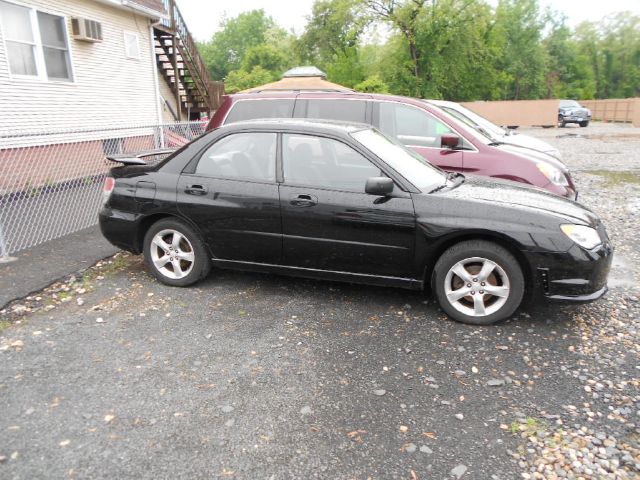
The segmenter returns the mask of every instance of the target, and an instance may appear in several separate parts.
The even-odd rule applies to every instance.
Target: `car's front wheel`
[[[198,235],[188,225],[176,219],[162,219],[151,226],[144,237],[144,257],[146,263],[155,277],[163,283],[173,286],[188,286],[206,277],[210,271],[211,263],[207,250]]]
[[[581,121],[580,123],[579,121],[579,126],[582,127],[587,127],[589,125],[589,121]]]
[[[497,244],[482,240],[473,240],[459,243],[446,250],[437,261],[432,276],[432,288],[442,309],[454,320],[465,323],[479,325],[487,325],[506,319],[515,312],[523,298],[525,283],[521,267],[516,259],[508,250]]]

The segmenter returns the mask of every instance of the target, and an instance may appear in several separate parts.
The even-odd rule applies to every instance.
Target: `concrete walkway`
[[[12,255],[17,260],[7,263],[0,263],[0,309],[10,302],[42,289],[64,276],[86,269],[99,260],[114,254],[119,250],[107,242],[102,236],[98,227],[94,226],[60,238],[23,250]]]

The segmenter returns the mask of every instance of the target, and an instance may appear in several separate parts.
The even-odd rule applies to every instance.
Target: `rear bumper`
[[[613,257],[613,248],[608,241],[602,245],[590,251],[584,250],[575,244],[568,252],[560,253],[528,253],[529,260],[535,277],[535,289],[537,293],[551,301],[581,303],[588,303],[599,299],[608,291],[607,280]]]
[[[140,252],[137,246],[137,225],[138,215],[108,208],[103,206],[99,214],[99,226],[104,237],[113,245],[124,250],[138,254]]]

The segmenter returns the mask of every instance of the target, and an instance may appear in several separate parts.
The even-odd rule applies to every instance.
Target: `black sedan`
[[[489,324],[511,316],[525,297],[582,302],[596,300],[604,294],[613,251],[604,227],[596,215],[578,203],[520,184],[447,174],[369,126],[295,120],[267,120],[230,124],[202,136],[154,166],[141,165],[138,158],[111,158],[126,165],[112,169],[105,183],[105,201],[100,213],[100,226],[105,237],[113,244],[134,253],[143,252],[149,268],[162,283],[185,287],[209,275],[211,267],[281,273],[307,277],[420,289],[430,286],[445,313],[458,321],[475,324]]]

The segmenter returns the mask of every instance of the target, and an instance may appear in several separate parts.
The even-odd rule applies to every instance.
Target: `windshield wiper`
[[[461,181],[457,184],[464,182],[465,178],[465,177],[462,173],[458,172],[450,172],[446,174],[446,178],[444,183],[443,184],[436,187],[430,191],[429,190],[429,194],[434,193],[435,193],[442,190],[448,186],[448,182],[450,181],[454,181],[454,179],[462,178],[461,179]]]

